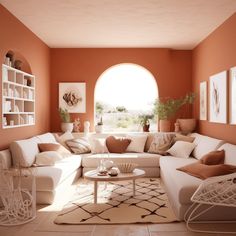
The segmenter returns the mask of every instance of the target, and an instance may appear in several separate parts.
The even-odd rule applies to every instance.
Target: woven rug
[[[122,224],[145,223],[160,223],[173,222],[177,220],[171,208],[170,208],[166,193],[161,186],[159,179],[153,179],[144,178],[136,180],[136,195],[133,197],[133,186],[132,181],[110,182],[106,185],[102,183],[99,183],[98,194],[98,204],[94,204],[93,187],[93,182],[85,181],[80,183],[75,195],[71,201],[64,206],[63,210],[59,213],[54,221],[57,224]]]

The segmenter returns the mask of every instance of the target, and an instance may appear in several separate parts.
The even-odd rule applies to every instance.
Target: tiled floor
[[[75,185],[66,191],[63,192],[63,198],[58,198],[53,205],[47,206],[38,206],[37,218],[27,224],[19,226],[7,227],[0,226],[0,236],[208,236],[212,236],[213,234],[201,233],[193,233],[188,231],[183,222],[179,223],[155,224],[146,224],[140,225],[136,224],[130,225],[85,225],[81,226],[77,225],[57,225],[52,222],[57,214],[57,212],[61,210],[65,203],[67,203],[74,191]],[[224,236],[224,234],[214,234],[218,236]],[[65,192],[67,194],[65,197]]]

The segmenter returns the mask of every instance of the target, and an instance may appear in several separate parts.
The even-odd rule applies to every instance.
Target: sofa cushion
[[[177,170],[182,171],[188,174],[196,177],[202,179],[206,179],[210,177],[225,175],[235,173],[236,171],[236,166],[229,165],[225,164],[211,165],[207,165],[200,163],[191,163],[193,164],[186,165],[177,169]]]
[[[139,167],[149,167],[158,168],[159,166],[159,159],[160,155],[156,154],[146,153],[125,153],[121,154],[117,153],[111,153],[107,154],[84,154],[82,160],[82,166],[88,168],[97,168],[101,159],[106,159],[114,161],[116,163],[128,162],[131,163],[137,163]]]
[[[124,153],[131,142],[131,139],[119,137],[111,136],[110,136],[106,138],[106,145],[108,149],[109,152],[112,153]]]
[[[218,149],[221,150],[223,149],[225,152],[225,164],[236,165],[236,145],[231,144],[227,143],[224,144]]]
[[[200,159],[200,163],[207,165],[213,165],[222,164],[224,163],[225,155],[225,151],[223,150],[218,150],[210,152],[205,155]]]
[[[197,133],[193,133],[192,135],[191,133],[191,137],[195,137],[194,141],[192,142],[196,144],[196,146],[194,149],[192,154],[193,156],[194,157],[198,159],[202,158],[202,156],[210,152],[211,151],[217,150],[219,147],[225,143],[225,141],[213,138],[207,136],[201,135]]]
[[[36,187],[37,191],[54,191],[58,185],[60,185],[63,181],[77,170],[77,169],[81,167],[81,156],[77,155],[72,155],[71,157],[65,158],[60,161],[59,161],[53,166],[45,166],[35,167],[34,175],[36,176]]]
[[[195,138],[193,137],[180,134],[176,133],[178,134],[175,135],[174,142],[178,141],[193,142]]]
[[[70,156],[71,154],[71,152],[63,146],[61,144],[57,143],[39,143],[38,145],[40,152],[55,151],[62,155],[64,157]]]
[[[88,153],[91,152],[91,147],[89,142],[87,138],[85,137],[81,137],[79,138],[78,138],[66,141],[67,146],[68,146],[73,153],[78,154]]]
[[[126,152],[135,152],[139,153],[144,152],[144,149],[147,138],[147,135],[133,135],[129,134],[131,135],[127,135],[127,138],[131,140],[131,142],[127,148]]]
[[[29,139],[23,140],[15,141],[10,144],[10,148],[12,156],[13,164],[14,166],[29,167],[35,162],[35,156],[39,153],[38,144],[41,141],[36,137],[34,137]]]
[[[74,137],[71,132],[67,132],[63,133],[63,134],[59,136],[58,134],[55,134],[55,137],[56,141],[62,145],[69,150],[69,148],[66,143],[66,141],[74,139]]]
[[[171,146],[173,139],[176,136],[172,133],[157,133],[159,134],[155,134],[155,135],[148,151],[150,153],[155,153],[159,154],[164,155],[168,152],[167,151]]]
[[[51,166],[55,165],[56,162],[61,160],[63,159],[62,154],[61,156],[58,152],[54,151],[44,151],[46,152],[42,152],[36,155],[35,160],[35,165],[38,166]]]
[[[36,136],[39,140],[40,143],[56,143],[56,140],[53,134],[51,133],[47,133],[40,135]]]
[[[167,154],[168,153],[173,156],[177,157],[188,158],[195,147],[196,145],[194,143],[181,141],[177,141],[171,148],[167,150]]]
[[[108,153],[108,150],[106,144],[106,138],[92,138],[91,140],[90,138],[91,152],[95,154],[98,153]]]
[[[176,169],[185,165],[197,162],[197,160],[193,158],[175,158],[171,156],[164,156],[160,158],[160,165],[161,171],[163,174],[160,178],[164,178],[164,182],[167,183],[167,187],[169,190],[170,195],[171,193],[171,199],[174,199],[175,202],[179,202],[181,204],[191,204],[191,197],[196,190],[199,186],[202,181],[202,180],[195,177],[191,176],[186,173],[179,171],[176,170]]]

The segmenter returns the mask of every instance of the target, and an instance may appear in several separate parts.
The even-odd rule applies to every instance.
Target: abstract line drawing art
[[[227,123],[227,73],[228,72],[224,71],[223,72],[210,76],[210,122],[223,123]]]
[[[230,124],[236,124],[236,67],[234,67],[230,69]]]
[[[200,83],[200,120],[207,120],[207,82],[205,81]]]

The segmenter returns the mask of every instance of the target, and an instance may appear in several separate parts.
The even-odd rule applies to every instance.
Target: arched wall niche
[[[21,61],[20,70],[21,70],[30,74],[32,74],[32,71],[30,65],[26,59],[20,52],[13,50],[8,50],[5,54],[4,58],[3,59],[3,63],[6,64],[7,64],[7,59],[5,58],[10,56],[8,55],[12,55],[11,58],[11,66],[17,69],[16,66],[15,62],[17,61]]]

